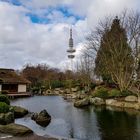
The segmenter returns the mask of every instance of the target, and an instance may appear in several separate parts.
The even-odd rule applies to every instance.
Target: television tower
[[[69,47],[67,51],[68,55],[69,60],[70,58],[71,66],[71,71],[73,71],[73,60],[75,57],[74,53],[77,51],[73,48],[73,42],[72,33],[72,29],[71,27],[70,32],[69,45]]]

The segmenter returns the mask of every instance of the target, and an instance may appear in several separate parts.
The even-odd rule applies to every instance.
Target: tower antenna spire
[[[72,38],[72,26],[70,29],[70,38]]]

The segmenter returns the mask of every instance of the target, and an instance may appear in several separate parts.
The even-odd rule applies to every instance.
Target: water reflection
[[[127,111],[123,111],[119,109],[113,110],[115,109],[109,108],[109,109],[98,107],[98,108],[93,106],[87,107],[83,109],[78,109],[74,107],[73,107],[72,103],[64,101],[61,97],[57,96],[46,97],[42,96],[36,96],[34,97],[24,99],[20,99],[12,101],[13,106],[14,105],[20,105],[28,109],[32,112],[38,112],[42,110],[43,109],[47,109],[47,111],[51,114],[52,118],[52,120],[48,127],[44,128],[38,125],[28,117],[16,120],[17,123],[23,124],[29,127],[34,130],[34,132],[40,135],[56,135],[65,137],[69,138],[73,138],[83,140],[119,140],[117,139],[124,140],[139,140],[140,138],[140,117],[139,112]]]
[[[100,108],[100,110],[96,108],[94,110],[97,116],[97,119],[99,126],[101,134],[102,140],[136,140],[134,139],[139,140],[140,138],[140,132],[137,126],[140,122],[140,121],[138,121],[140,117],[135,114],[136,113],[135,110],[133,115],[132,111],[133,112],[132,110],[128,110],[122,111],[121,109],[117,108],[111,111],[105,108]],[[131,112],[131,116],[130,114]]]

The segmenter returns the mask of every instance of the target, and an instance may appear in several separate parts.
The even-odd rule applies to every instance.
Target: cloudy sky
[[[62,68],[66,66],[68,61],[67,56],[66,50],[68,46],[69,32],[70,27],[72,26],[73,30],[74,45],[77,50],[76,57],[78,57],[83,46],[85,36],[89,33],[91,29],[94,29],[100,19],[101,20],[104,16],[112,14],[115,15],[120,13],[124,9],[130,9],[139,10],[140,2],[139,0],[0,0],[0,67],[19,69],[24,65],[28,63],[34,64],[41,63],[45,63],[51,66],[55,67]]]

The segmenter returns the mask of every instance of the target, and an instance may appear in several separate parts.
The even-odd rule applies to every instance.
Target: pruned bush
[[[10,105],[10,102],[7,96],[2,94],[0,94],[0,102],[4,102],[9,105]]]
[[[105,99],[109,97],[108,91],[109,90],[103,87],[101,87],[97,89],[96,90],[94,94],[94,97],[97,97]]]
[[[0,113],[7,113],[9,110],[10,106],[4,102],[0,102]]]
[[[116,89],[113,89],[108,92],[109,93],[109,97],[118,97],[122,96],[120,90]]]

